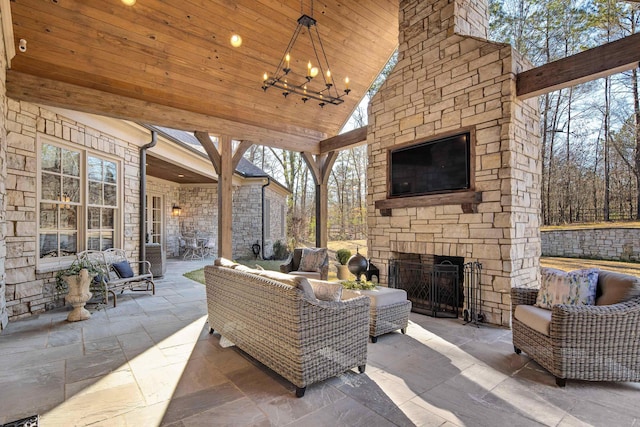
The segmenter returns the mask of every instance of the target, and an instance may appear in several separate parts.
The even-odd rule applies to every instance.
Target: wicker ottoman
[[[363,295],[368,295],[371,301],[369,333],[372,343],[378,342],[376,337],[399,329],[405,335],[411,308],[411,301],[407,300],[406,290],[377,286],[375,290],[343,290],[343,297],[353,297]]]

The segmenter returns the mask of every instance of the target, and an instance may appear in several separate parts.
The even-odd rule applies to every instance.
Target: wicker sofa
[[[246,267],[232,268],[214,265],[205,266],[205,276],[209,324],[211,334],[215,330],[242,350],[292,383],[296,388],[296,397],[302,397],[307,386],[337,375],[355,367],[362,373],[366,369],[370,298],[364,297],[335,301],[317,300],[307,279],[276,272],[247,271]]]
[[[640,278],[603,270],[599,270],[595,305],[554,305],[550,311],[534,307],[539,289],[511,288],[512,308],[512,328],[514,351],[519,354],[521,350],[555,376],[557,386],[565,386],[567,378],[592,381],[640,381]],[[531,313],[539,318],[531,321]]]

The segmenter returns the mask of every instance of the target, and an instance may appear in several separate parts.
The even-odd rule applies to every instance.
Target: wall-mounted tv
[[[390,182],[389,197],[395,197],[425,195],[460,190],[469,189],[471,184],[470,177],[470,131],[460,134],[423,142],[390,151]]]

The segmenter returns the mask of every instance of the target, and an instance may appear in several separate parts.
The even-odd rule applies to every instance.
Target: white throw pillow
[[[541,284],[535,305],[542,308],[551,309],[553,305],[559,304],[578,305],[595,305],[595,299],[598,276],[598,269],[586,269],[567,272],[560,270],[548,268],[541,268]]]
[[[319,300],[336,302],[341,300],[342,296],[343,286],[339,283],[330,282],[321,280],[308,279],[315,296]]]

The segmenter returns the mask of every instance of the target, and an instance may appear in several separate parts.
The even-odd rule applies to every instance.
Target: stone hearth
[[[534,286],[539,279],[540,140],[536,99],[521,101],[515,97],[516,75],[530,66],[508,45],[487,41],[488,14],[486,1],[452,0],[423,1],[400,0],[400,33],[398,63],[369,106],[369,157],[368,180],[369,257],[380,268],[382,284],[387,282],[388,265],[395,253],[431,254],[462,257],[467,261],[479,261],[483,266],[480,282],[485,319],[492,324],[510,325],[510,288],[514,286]],[[471,131],[471,188],[467,191],[416,197],[388,198],[388,151],[393,148],[457,133],[462,130]]]

